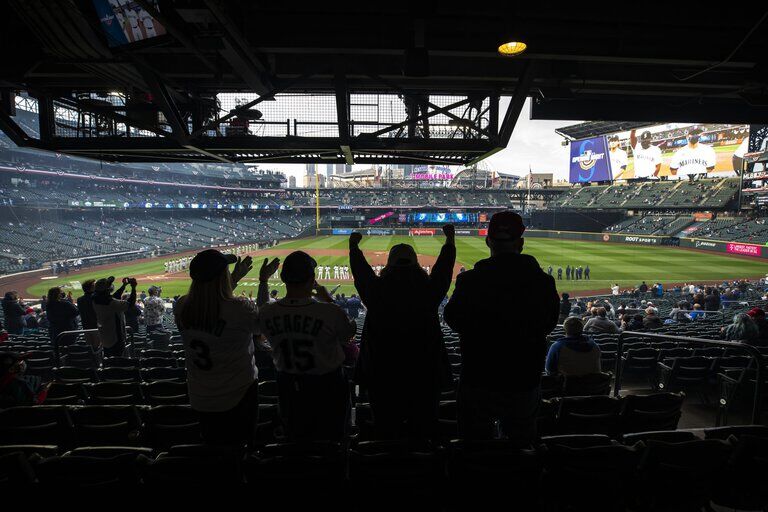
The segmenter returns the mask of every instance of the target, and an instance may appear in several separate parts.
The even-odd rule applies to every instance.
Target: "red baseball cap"
[[[511,211],[502,211],[494,214],[491,218],[488,229],[488,237],[497,240],[513,240],[521,237],[525,230],[522,218],[519,214]]]
[[[748,315],[753,318],[758,317],[764,317],[765,315],[765,311],[758,307],[753,308],[747,312]]]

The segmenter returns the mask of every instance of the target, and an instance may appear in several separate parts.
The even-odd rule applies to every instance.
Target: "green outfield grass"
[[[616,281],[622,288],[636,286],[640,281],[670,283],[694,281],[698,282],[764,276],[767,268],[764,260],[739,258],[669,247],[640,246],[594,242],[527,238],[524,251],[536,257],[543,268],[551,264],[556,271],[558,266],[590,266],[593,278],[588,281],[558,281],[559,291],[603,290],[608,294],[610,285]],[[373,236],[364,238],[360,248],[367,252],[387,251],[393,244],[406,243],[413,244],[418,254],[437,256],[444,237]],[[347,236],[326,236],[279,243],[277,250],[304,250],[311,254],[318,250],[334,250],[345,251],[347,247]],[[457,263],[469,269],[476,263],[489,255],[482,237],[457,237]],[[29,296],[42,296],[52,285],[63,285],[78,295],[80,282],[90,278],[105,277],[104,272],[84,272],[67,277],[41,281],[27,290]],[[132,276],[162,276],[164,258],[152,262],[137,264],[126,264],[110,272],[117,278]],[[164,297],[186,293],[189,283],[188,279],[156,281],[142,278],[138,290],[144,290],[154,283],[162,286]],[[253,270],[241,283],[236,292],[256,292],[258,268],[262,261],[257,254]],[[331,266],[348,264],[346,256],[317,256],[318,264]],[[342,283],[338,293],[355,293],[354,286],[349,282],[330,280],[324,283],[330,288]],[[284,289],[278,280],[272,280],[269,285],[279,290]]]

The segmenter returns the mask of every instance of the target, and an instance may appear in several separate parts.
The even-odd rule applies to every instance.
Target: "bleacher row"
[[[619,183],[615,184],[572,188],[553,201],[550,206],[554,208],[609,209],[658,209],[707,208],[722,209],[734,198],[738,190],[738,180],[733,178],[715,178],[689,182],[684,180],[676,181],[653,181],[638,183]]]
[[[292,212],[285,212],[266,215],[252,215],[213,211],[193,215],[161,216],[147,212],[124,215],[115,214],[108,222],[103,222],[100,216],[52,216],[51,220],[26,221],[6,223],[3,229],[3,253],[8,257],[0,259],[0,272],[9,272],[22,268],[32,267],[38,268],[50,259],[76,258],[130,251],[142,251],[166,254],[224,243],[232,244],[280,240],[293,237],[305,229],[309,221]],[[22,264],[17,263],[19,258],[24,260]]]
[[[605,229],[603,232],[627,234],[665,236],[683,236],[693,238],[706,238],[727,241],[737,241],[758,244],[768,243],[768,226],[767,219],[763,217],[753,218],[720,218],[709,220],[697,220],[689,215],[665,215],[647,214],[627,218]]]

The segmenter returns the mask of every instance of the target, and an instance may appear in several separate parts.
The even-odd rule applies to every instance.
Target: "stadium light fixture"
[[[499,54],[506,56],[514,56],[522,54],[527,48],[527,44],[523,42],[519,41],[510,41],[499,45],[498,50]]]

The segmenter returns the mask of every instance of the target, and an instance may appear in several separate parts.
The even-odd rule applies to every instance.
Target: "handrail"
[[[624,340],[629,335],[647,338],[653,338],[663,340],[685,342],[693,342],[713,346],[718,346],[743,350],[753,357],[757,363],[755,391],[752,412],[752,424],[760,424],[760,408],[762,401],[762,395],[764,382],[765,360],[763,355],[756,347],[739,342],[714,340],[692,337],[675,336],[637,331],[625,331],[620,333],[617,343],[615,370],[614,397],[618,397],[621,389],[623,348]]]
[[[63,337],[71,335],[85,334],[87,333],[98,332],[97,327],[92,329],[80,329],[60,332],[54,339],[52,343],[52,346],[57,365],[60,365],[59,346],[60,341]],[[126,333],[133,337],[133,329],[129,326],[125,326]]]

